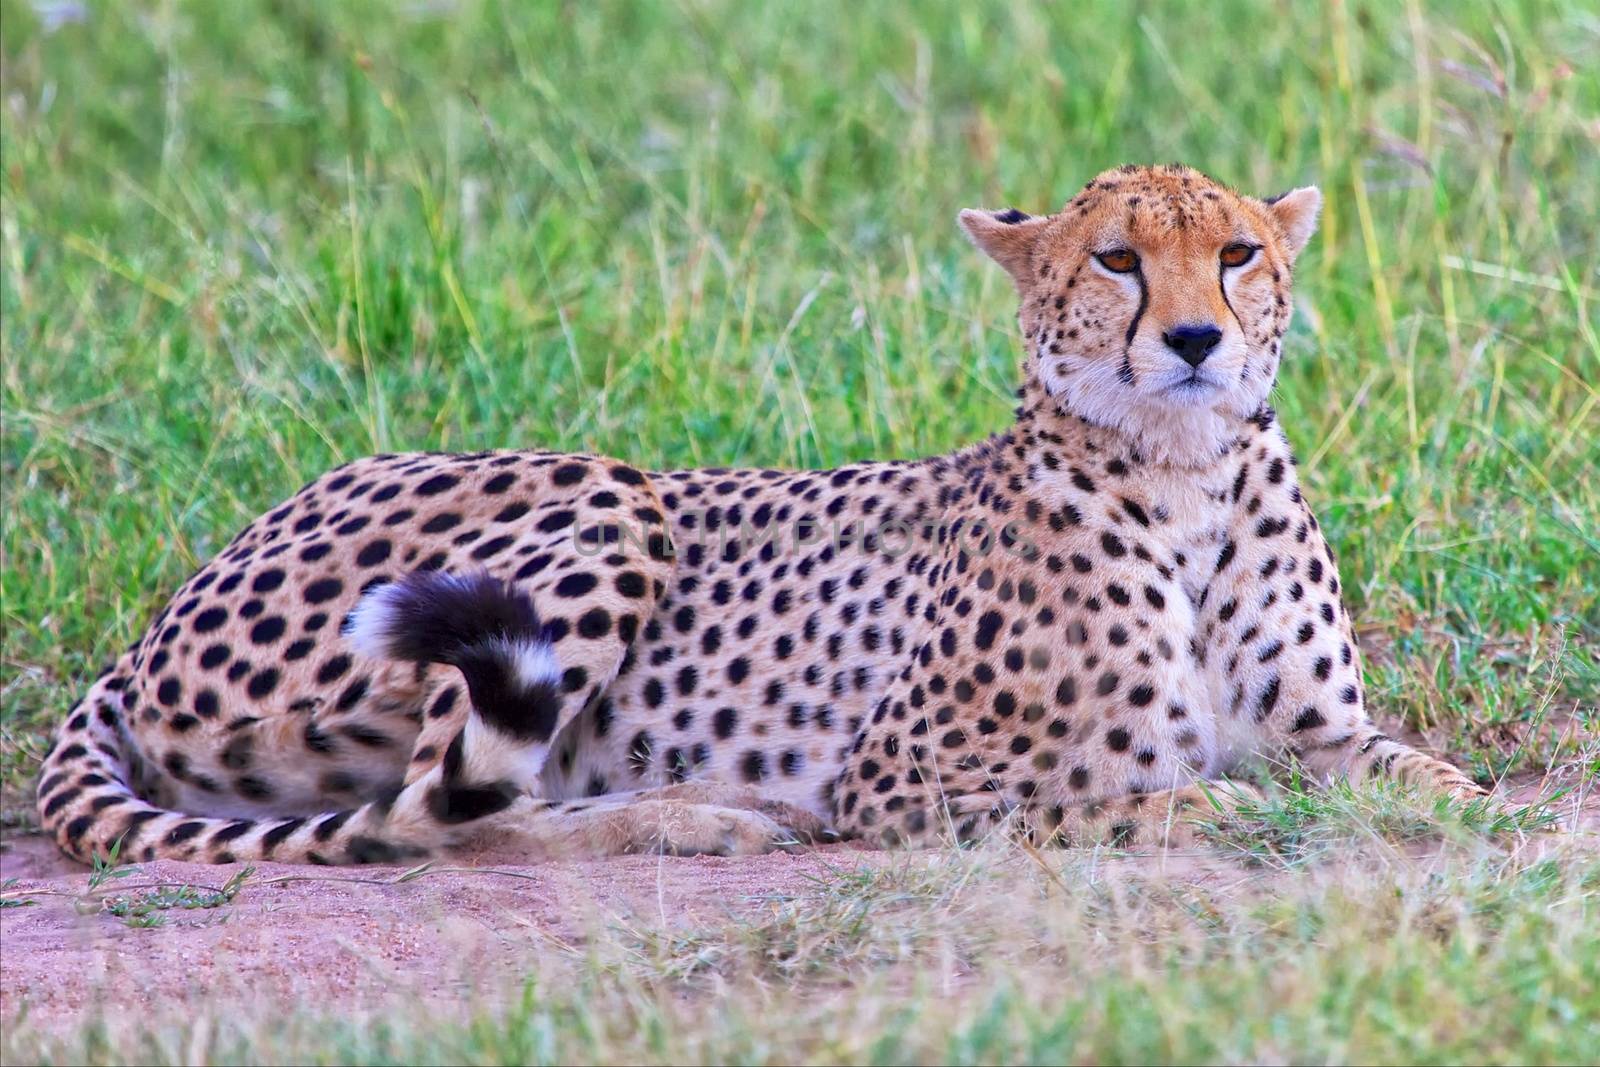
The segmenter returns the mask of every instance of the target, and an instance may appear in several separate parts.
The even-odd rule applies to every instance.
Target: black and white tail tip
[[[436,571],[415,574],[370,590],[347,618],[343,632],[358,653],[376,659],[453,665],[462,672],[474,709],[495,728],[524,740],[547,740],[555,726],[562,694],[562,670],[530,598],[511,584],[485,573],[462,575]]]

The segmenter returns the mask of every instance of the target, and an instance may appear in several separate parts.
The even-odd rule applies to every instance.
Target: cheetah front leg
[[[1275,430],[1249,451],[1234,486],[1238,518],[1211,565],[1214,571],[1203,597],[1195,654],[1208,677],[1221,737],[1237,754],[1248,751],[1296,757],[1322,782],[1383,776],[1460,799],[1480,799],[1486,792],[1457,768],[1382,734],[1366,713],[1358,650],[1341,600],[1339,574],[1316,520],[1295,485],[1286,444]]]

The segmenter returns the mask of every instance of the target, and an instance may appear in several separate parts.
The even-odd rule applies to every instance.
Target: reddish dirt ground
[[[498,987],[515,995],[536,953],[572,952],[590,931],[638,914],[656,927],[713,922],[757,908],[771,895],[801,892],[834,869],[853,869],[882,855],[843,849],[734,858],[629,856],[598,860],[454,867],[396,884],[405,867],[372,867],[344,870],[261,863],[231,905],[211,910],[170,910],[162,926],[136,930],[104,911],[79,911],[89,873],[38,836],[12,839],[0,857],[0,878],[20,880],[7,891],[42,889],[55,892],[32,906],[0,910],[0,948],[3,952],[0,1017],[12,1021],[23,1008],[36,1024],[65,1023],[100,1004],[122,1017],[171,1012],[191,998],[237,995],[251,1001],[276,1000],[360,1010],[404,995],[446,1002]],[[236,868],[164,861],[139,865],[138,871],[102,890],[112,896],[155,883],[219,887]],[[493,864],[494,856],[475,856],[473,863]]]
[[[19,879],[6,891],[44,890],[33,906],[0,909],[0,1021],[13,1022],[20,1012],[47,1030],[71,1025],[89,1009],[104,1007],[112,1022],[178,1013],[187,1002],[235,996],[252,1003],[280,1000],[299,1006],[360,1012],[403,998],[435,1007],[517,995],[533,961],[581,951],[588,934],[631,919],[653,929],[715,924],[750,915],[776,895],[801,894],[839,870],[907,860],[907,856],[835,846],[817,850],[735,858],[634,856],[517,864],[517,857],[476,854],[401,884],[397,867],[338,869],[261,863],[232,904],[212,910],[167,910],[163,926],[138,930],[100,909],[81,906],[89,874],[39,836],[15,835],[0,850],[0,880]],[[1261,880],[1265,874],[1212,854],[1108,858],[1100,872],[1136,873],[1218,885]],[[140,865],[136,873],[108,884],[101,894],[117,895],[156,883],[219,887],[237,868],[164,861]],[[1569,804],[1563,821],[1587,840],[1600,842],[1600,796]],[[1531,781],[1508,791],[1514,800],[1531,801],[1541,786]]]

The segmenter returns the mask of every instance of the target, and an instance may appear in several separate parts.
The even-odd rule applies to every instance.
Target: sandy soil
[[[874,852],[838,845],[807,851],[732,858],[630,856],[524,865],[509,857],[480,854],[401,883],[402,867],[331,868],[261,863],[232,904],[212,910],[169,910],[161,927],[135,930],[113,915],[82,905],[89,873],[38,836],[13,837],[0,855],[0,879],[18,879],[7,891],[47,890],[34,906],[0,909],[0,1020],[13,1021],[24,1008],[31,1023],[50,1030],[73,1026],[89,1010],[103,1006],[111,1023],[181,1016],[186,1003],[235,998],[254,1005],[272,1001],[347,1014],[392,1007],[397,998],[447,1012],[470,999],[476,1009],[519,993],[533,963],[581,954],[587,937],[620,923],[639,929],[704,928],[750,918],[776,896],[805,893],[821,881],[866,865],[919,862],[919,854]],[[1109,857],[1096,866],[1099,878],[1149,874],[1222,886],[1261,878],[1217,854],[1170,853],[1163,857]],[[162,861],[139,865],[138,872],[100,891],[112,896],[159,883],[218,887],[238,868]]]
[[[233,904],[212,910],[170,910],[162,926],[136,930],[106,912],[79,913],[88,872],[62,857],[41,837],[12,838],[0,859],[0,879],[20,879],[7,890],[44,889],[59,893],[32,906],[0,910],[0,1018],[11,1020],[26,1005],[29,1019],[49,1027],[102,1003],[116,1016],[137,1016],[159,1006],[164,1015],[191,998],[237,995],[249,1001],[278,1000],[358,1011],[404,995],[449,1002],[501,987],[514,995],[538,952],[578,952],[587,933],[632,916],[648,916],[654,928],[725,921],[763,905],[763,897],[799,892],[841,866],[850,870],[883,857],[842,848],[741,858],[635,856],[517,866],[486,855],[465,858],[481,866],[454,866],[397,884],[404,867],[378,867],[344,870],[261,863]],[[113,895],[156,882],[219,887],[235,868],[165,861],[146,864],[105,891]]]
[[[637,856],[518,865],[515,857],[480,854],[401,883],[402,867],[335,869],[262,863],[232,905],[212,910],[167,910],[163,926],[135,930],[113,915],[81,905],[89,873],[37,836],[11,836],[0,853],[0,879],[18,879],[8,890],[48,890],[33,906],[0,909],[0,1020],[15,1020],[20,1011],[45,1028],[69,1025],[87,1009],[104,1006],[112,1021],[180,1011],[185,1002],[222,996],[359,1012],[404,998],[426,1001],[432,1011],[471,998],[480,1008],[488,997],[517,995],[532,961],[581,952],[587,935],[631,919],[654,929],[731,922],[769,904],[772,895],[801,893],[835,871],[906,860],[905,856],[834,846],[812,851],[734,858]],[[1120,871],[1216,885],[1264,876],[1214,855],[1111,859],[1102,873]],[[219,887],[235,868],[162,861],[147,864],[102,892],[123,893],[154,882]],[[1600,842],[1600,797],[1574,813],[1586,837]],[[1530,800],[1538,785],[1511,791]]]

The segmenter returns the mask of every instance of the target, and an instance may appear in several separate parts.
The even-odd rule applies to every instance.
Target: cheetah
[[[829,837],[911,846],[1005,830],[1068,843],[1159,843],[1181,838],[1229,790],[1224,777],[1247,758],[1294,759],[1317,781],[1382,775],[1463,798],[1484,794],[1462,771],[1382,734],[1367,716],[1359,660],[1333,556],[1299,486],[1295,459],[1269,402],[1291,316],[1291,267],[1313,234],[1322,199],[1313,186],[1257,200],[1181,165],[1123,167],[1097,176],[1054,215],[963,210],[965,234],[1015,282],[1025,354],[1013,426],[954,454],[813,471],[716,469],[646,472],[613,457],[532,451],[376,455],[330,471],[251,524],[191,579],[70,712],[44,763],[37,804],[42,825],[68,854],[207,861],[401,862],[486,839],[541,851],[743,853]]]

